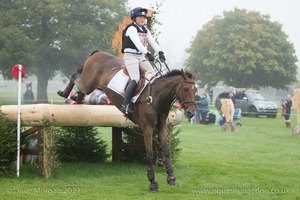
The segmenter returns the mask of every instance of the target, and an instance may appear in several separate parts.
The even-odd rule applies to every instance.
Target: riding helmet
[[[133,20],[138,16],[142,16],[146,17],[147,13],[147,9],[139,7],[134,8],[131,12],[131,19]]]

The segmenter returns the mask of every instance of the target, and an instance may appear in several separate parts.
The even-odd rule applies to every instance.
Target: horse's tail
[[[96,53],[100,51],[99,50],[95,50],[89,55],[91,56]]]

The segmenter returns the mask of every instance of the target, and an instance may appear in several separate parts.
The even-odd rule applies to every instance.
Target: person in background
[[[285,99],[282,100],[282,108],[283,106],[282,110],[283,110],[282,116],[284,116],[285,120],[286,127],[288,128],[292,127],[290,125],[290,118],[292,103],[291,96],[292,95],[288,94]]]
[[[201,120],[200,113],[200,109],[201,105],[200,102],[201,98],[197,93],[195,96],[195,103],[196,107],[195,114],[195,123],[198,124],[200,123],[200,118]]]
[[[235,99],[234,92],[230,92],[229,95],[230,100],[231,99],[234,106],[235,107],[236,100]]]
[[[26,84],[26,91],[23,96],[24,104],[34,104],[34,95],[32,91],[32,82],[30,82]]]
[[[209,96],[210,104],[213,104],[213,88],[211,88],[207,91],[210,91],[208,92]]]
[[[152,65],[148,62],[154,62],[155,58],[147,49],[148,42],[154,50],[154,51],[158,53],[160,61],[165,62],[166,60],[164,54],[146,26],[146,16],[148,11],[146,8],[136,7],[131,12],[131,17],[132,21],[124,30],[122,34],[122,53],[124,53],[124,62],[129,75],[131,80],[128,85],[125,91],[124,99],[121,110],[125,114],[132,114],[134,111],[129,106],[135,89],[140,78],[140,73],[139,68],[149,71],[154,71]],[[145,59],[146,56],[148,60]]]
[[[207,94],[206,93],[202,93],[201,97],[200,95],[200,100],[195,102],[197,106],[198,103],[199,107],[199,110],[201,118],[202,124],[206,124],[206,118],[207,114],[209,111],[208,104],[209,106],[209,101],[207,97]]]

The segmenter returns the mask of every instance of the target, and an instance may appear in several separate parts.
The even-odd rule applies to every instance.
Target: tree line
[[[48,81],[52,79],[58,72],[68,76],[74,72],[78,65],[82,65],[85,60],[94,50],[111,51],[111,42],[115,32],[125,16],[129,15],[129,10],[126,6],[128,0],[91,0],[87,1],[71,0],[26,0],[20,1],[6,0],[0,3],[0,70],[5,78],[11,78],[11,70],[15,63],[20,63],[24,65],[29,75],[33,74],[37,76],[38,83],[37,88],[37,101],[42,102],[48,102],[47,91]],[[197,83],[202,87],[212,88],[221,82],[225,85],[242,88],[249,88],[272,87],[278,89],[286,89],[297,82],[297,59],[293,45],[289,40],[288,35],[284,33],[280,23],[271,21],[270,16],[258,12],[235,8],[231,11],[224,11],[223,15],[214,17],[200,29],[187,50],[189,55],[185,63],[187,69],[198,74]],[[161,3],[153,9],[154,17],[151,25],[160,24],[158,16]]]

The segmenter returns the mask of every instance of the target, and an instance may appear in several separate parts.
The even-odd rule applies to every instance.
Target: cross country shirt
[[[148,51],[146,47],[148,42],[152,47],[157,52],[161,51],[158,44],[155,41],[150,32],[145,26],[141,27],[139,26],[134,22],[133,22],[126,27],[123,32],[122,39],[122,52],[125,53],[139,53],[146,54]]]

